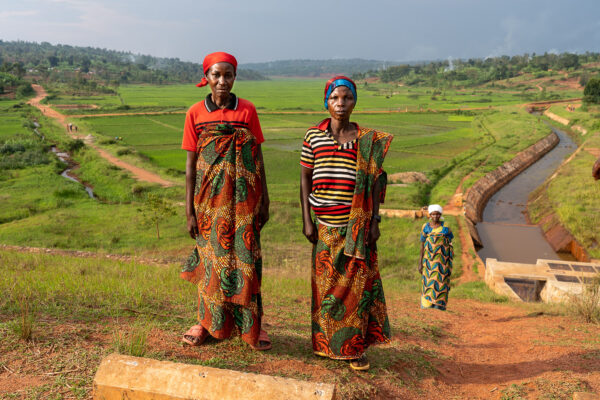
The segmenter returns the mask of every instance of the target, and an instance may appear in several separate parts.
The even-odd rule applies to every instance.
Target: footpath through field
[[[126,162],[112,155],[91,142],[85,139],[84,135],[76,135],[69,131],[67,125],[67,116],[53,109],[49,106],[40,103],[48,95],[42,86],[34,84],[33,87],[37,95],[28,101],[29,104],[37,108],[46,116],[55,119],[58,123],[64,127],[66,132],[72,137],[78,139],[83,139],[87,145],[97,151],[99,155],[111,163],[125,170],[129,171],[135,180],[159,184],[164,187],[168,187],[176,185],[175,183],[164,179],[158,175],[149,171]]]

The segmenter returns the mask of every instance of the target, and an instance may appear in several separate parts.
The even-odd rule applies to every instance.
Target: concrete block
[[[168,362],[136,357],[113,354],[103,359],[93,381],[93,399],[98,400],[145,400],[149,399],[156,400],[238,400],[242,399],[255,400],[286,399],[311,400],[329,400],[335,397],[335,385],[277,377],[178,363]]]
[[[574,393],[573,394],[573,400],[600,400],[600,396],[596,394],[587,392],[576,392]]]

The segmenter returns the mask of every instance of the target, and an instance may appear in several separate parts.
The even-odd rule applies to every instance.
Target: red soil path
[[[98,152],[100,156],[104,158],[111,163],[121,168],[130,172],[136,180],[159,184],[164,187],[169,187],[176,184],[164,179],[156,174],[126,162],[110,154],[91,142],[87,141],[86,144]],[[81,134],[77,135],[67,129],[67,116],[53,109],[49,106],[39,103],[48,95],[42,86],[33,84],[33,87],[37,96],[28,101],[29,104],[37,108],[46,116],[53,118],[60,124],[65,127],[65,131],[74,138],[84,139],[85,135]]]

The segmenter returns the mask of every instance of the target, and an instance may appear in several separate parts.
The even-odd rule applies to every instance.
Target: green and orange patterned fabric
[[[199,232],[193,252],[185,264],[180,277],[197,285],[199,298],[198,321],[215,338],[226,338],[236,333],[253,346],[257,344],[261,324],[262,304],[260,291],[262,268],[258,214],[263,194],[262,170],[263,166],[262,160],[258,155],[258,145],[255,138],[249,130],[224,124],[203,131],[198,140],[198,155],[194,205]]]
[[[421,308],[434,308],[442,310],[446,309],[450,287],[450,278],[452,270],[453,250],[452,242],[453,236],[452,231],[441,222],[440,226],[433,228],[427,223],[424,224],[421,231],[421,240],[424,246],[422,281]]]
[[[385,174],[382,169],[383,160],[388,149],[392,138],[389,134],[360,128],[358,138],[357,165],[357,177],[353,200],[350,220],[345,227],[331,227],[318,223],[318,243],[314,246],[311,278],[312,290],[312,335],[313,351],[317,354],[335,359],[358,359],[370,345],[389,342],[391,335],[381,277],[379,272],[376,246],[367,247],[365,243],[373,210],[372,194],[376,180],[381,182],[383,196],[385,183]]]
[[[373,206],[372,192],[376,181],[380,181],[381,191],[381,203],[383,203],[387,181],[387,176],[382,168],[384,160],[393,138],[390,134],[360,127],[358,134],[357,168],[355,188],[350,213],[344,253],[349,256],[361,259],[366,259],[366,247],[365,242],[369,229]]]

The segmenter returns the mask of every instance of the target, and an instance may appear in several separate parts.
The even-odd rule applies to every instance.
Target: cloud
[[[7,18],[23,17],[27,17],[35,15],[39,13],[37,10],[28,10],[24,11],[0,11],[0,20],[9,19]]]

